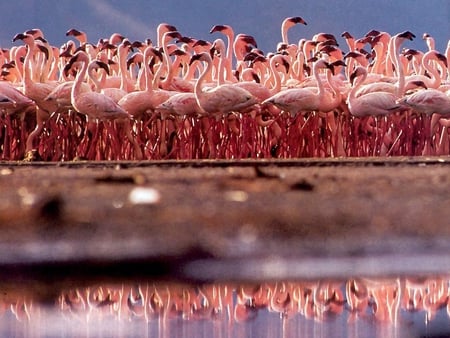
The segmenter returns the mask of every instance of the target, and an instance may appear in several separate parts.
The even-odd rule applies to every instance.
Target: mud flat
[[[450,272],[450,208],[450,157],[397,157],[391,158],[304,159],[294,160],[99,162],[0,162],[0,268],[3,283],[38,282],[43,296],[62,287],[99,280],[122,279],[171,279],[199,281],[296,279],[359,276],[386,276],[402,274],[445,274]]]

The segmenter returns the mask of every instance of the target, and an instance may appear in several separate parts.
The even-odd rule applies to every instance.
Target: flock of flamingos
[[[450,40],[445,53],[437,52],[432,35],[424,34],[424,51],[403,48],[401,44],[416,37],[409,30],[391,36],[388,32],[372,30],[362,37],[355,38],[348,32],[341,33],[348,46],[340,47],[332,34],[318,33],[310,39],[302,38],[296,43],[288,42],[288,32],[294,25],[307,23],[300,17],[288,17],[281,24],[282,39],[273,52],[265,53],[259,49],[254,38],[246,34],[236,34],[229,25],[215,25],[210,31],[213,42],[184,36],[171,25],[163,23],[157,27],[157,41],[132,41],[117,33],[94,44],[89,42],[85,33],[74,29],[67,31],[68,41],[59,47],[52,46],[38,28],[18,34],[13,38],[14,46],[1,50],[2,78],[0,82],[0,158],[6,160],[36,160],[59,161],[79,159],[92,160],[192,159],[207,158],[290,158],[307,157],[448,155],[450,151],[448,128],[450,124],[450,70],[447,63],[450,53]]]

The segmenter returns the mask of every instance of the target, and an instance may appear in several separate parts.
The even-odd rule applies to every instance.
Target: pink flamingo
[[[160,89],[170,90],[173,89],[172,86],[174,79],[174,75],[175,71],[168,47],[169,42],[174,39],[179,39],[183,36],[177,31],[169,31],[164,33],[162,39],[162,43],[164,66],[166,69],[166,75],[164,79],[160,81],[158,80]]]
[[[165,92],[157,90],[153,90],[153,77],[149,65],[153,57],[162,60],[163,56],[161,52],[154,47],[149,46],[144,50],[143,60],[144,74],[146,86],[144,90],[131,92],[125,95],[119,100],[118,104],[132,116],[136,118],[141,118],[146,113],[154,110],[161,101],[169,96]],[[162,99],[158,99],[158,94],[164,94]]]
[[[283,43],[287,45],[289,44],[288,39],[288,30],[292,27],[298,24],[300,24],[307,25],[306,21],[302,18],[297,16],[295,17],[289,17],[284,19],[281,26],[281,30],[282,42]]]
[[[95,92],[83,92],[81,88],[88,69],[89,58],[85,51],[79,51],[74,55],[69,64],[81,63],[81,69],[77,74],[71,93],[71,98],[72,106],[79,112],[88,116],[88,120],[116,120],[123,123],[128,140],[132,143],[135,149],[135,155],[137,159],[142,159],[142,153],[137,142],[131,133],[130,120],[130,115],[110,98],[103,94]]]
[[[205,113],[216,118],[217,121],[222,117],[231,113],[247,112],[251,111],[258,102],[258,100],[250,93],[246,90],[228,83],[210,88],[205,88],[204,83],[206,78],[212,69],[212,58],[208,52],[204,52],[199,54],[195,54],[191,59],[190,64],[196,61],[202,61],[206,63],[206,66],[198,78],[195,85],[194,92],[199,105]],[[239,132],[235,125],[236,121],[233,119],[227,123],[232,128],[234,133],[238,134]],[[214,156],[214,148],[211,155]]]
[[[154,75],[152,73],[149,65],[152,60],[156,58],[163,59],[163,56],[160,51],[149,45],[144,52],[144,73],[146,81],[146,86],[145,90],[130,93],[124,96],[118,103],[125,110],[137,118],[143,118],[145,113],[153,118],[157,115],[152,116],[158,106],[174,95],[178,92],[161,89],[159,87],[159,80],[163,71],[165,70],[162,62]],[[166,155],[167,149],[165,150],[166,124],[164,120],[161,126],[160,137],[161,146],[160,151],[161,155]]]
[[[223,33],[227,38],[227,45],[226,56],[221,56],[226,60],[224,64],[225,73],[224,75],[226,80],[232,82],[236,81],[233,75],[233,50],[232,45],[234,41],[235,37],[234,32],[231,26],[227,25],[216,25],[211,28],[210,33],[219,32]]]
[[[323,81],[320,76],[319,71],[321,69],[330,69],[330,64],[324,60],[320,59],[314,63],[313,70],[313,75],[317,83],[317,89],[312,90],[311,88],[289,88],[281,91],[262,102],[262,104],[270,103],[287,112],[294,116],[300,113],[315,111],[328,112],[334,109],[336,102],[336,97],[339,92],[334,86],[333,83],[329,83],[335,93],[326,92]]]
[[[117,48],[118,55],[118,59],[120,84],[120,88],[114,87],[107,87],[106,84],[103,84],[102,93],[112,98],[116,103],[124,96],[129,92],[133,91],[135,87],[134,82],[126,75],[128,74],[126,66],[126,57],[130,50],[131,46],[131,42],[127,39],[123,39]]]
[[[200,107],[207,113],[218,118],[231,112],[241,111],[250,108],[258,102],[257,99],[246,90],[231,84],[225,84],[211,88],[204,88],[204,81],[207,75],[212,70],[212,59],[209,53],[204,52],[200,54],[195,54],[191,59],[190,64],[196,61],[202,61],[206,63],[206,67],[197,79],[194,92]]]
[[[423,89],[406,96],[399,100],[400,103],[409,107],[415,112],[429,116],[431,116],[431,120],[429,126],[429,131],[432,137],[437,122],[439,121],[441,117],[446,117],[450,116],[450,97],[443,92],[437,89],[429,88],[431,89]],[[426,155],[430,155],[431,149],[427,147],[426,151]]]
[[[407,110],[404,104],[398,102],[398,96],[394,93],[383,91],[370,92],[357,96],[357,93],[367,76],[367,71],[365,67],[358,66],[352,74],[350,78],[350,82],[353,83],[356,81],[349,93],[347,99],[348,110],[352,115],[363,119],[365,123],[364,126],[365,130],[371,130],[375,128],[370,125],[370,121],[369,117],[380,117],[390,115],[396,112]],[[384,147],[390,145],[391,141],[390,134],[385,130],[375,127],[377,136],[381,132],[383,141],[382,146],[381,153],[384,153],[388,150]]]
[[[419,74],[407,76],[405,79],[406,82],[415,81],[421,81],[425,84],[427,88],[432,88],[437,89],[441,84],[441,79],[440,74],[438,70],[435,66],[431,65],[431,61],[442,61],[446,63],[447,61],[445,56],[435,50],[430,50],[423,55],[421,63],[424,70],[429,76]]]
[[[44,100],[47,101],[56,103],[58,113],[64,113],[71,109],[73,109],[71,101],[71,93],[74,82],[74,80],[67,80],[57,85],[47,96]],[[109,72],[108,66],[104,63],[97,60],[93,60],[88,68],[88,74],[93,71],[94,68],[102,68]],[[81,89],[82,93],[83,92],[91,91],[91,86],[86,82],[82,82]],[[68,63],[67,66],[71,66]],[[62,73],[66,73],[64,70]]]
[[[24,94],[35,102],[37,106],[36,117],[37,122],[36,127],[29,135],[26,144],[26,150],[25,160],[32,160],[36,158],[37,152],[33,145],[35,138],[39,136],[44,128],[45,121],[49,119],[51,113],[57,110],[54,103],[46,101],[44,100],[56,86],[57,82],[51,82],[47,83],[43,82],[33,82],[31,71],[33,68],[32,58],[34,55],[36,50],[36,46],[33,35],[20,33],[13,38],[13,42],[21,39],[28,47],[24,62],[23,77],[23,82]]]
[[[359,65],[352,74],[349,81],[353,84],[356,78],[356,81],[349,93],[347,100],[348,107],[351,114],[358,117],[374,116],[387,115],[400,110],[403,106],[397,102],[397,96],[393,93],[381,91],[370,92],[357,96],[357,93],[367,77],[367,69]]]
[[[80,46],[82,46],[88,42],[87,39],[87,34],[84,32],[74,28],[70,29],[66,32],[66,36],[72,36],[78,41]]]

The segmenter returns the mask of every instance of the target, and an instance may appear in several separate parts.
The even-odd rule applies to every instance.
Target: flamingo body
[[[367,71],[365,67],[358,66],[355,70],[350,79],[356,79],[356,83],[350,92],[347,101],[348,107],[351,114],[358,117],[373,116],[387,115],[399,110],[402,108],[402,104],[397,102],[397,98],[393,93],[387,92],[370,92],[364,95],[356,96],[356,94],[367,77]]]
[[[450,97],[444,93],[439,90],[435,89],[424,89],[416,92],[403,98],[403,99],[399,101],[407,105],[412,109],[417,112],[426,114],[430,115],[434,113],[444,116],[450,116]]]
[[[271,103],[281,109],[290,112],[291,115],[295,115],[303,112],[314,111],[318,111],[327,112],[333,110],[340,100],[335,89],[330,81],[328,81],[331,87],[335,92],[334,95],[325,89],[319,73],[319,69],[328,68],[329,64],[324,60],[321,59],[315,63],[313,68],[314,76],[317,82],[317,87],[311,88],[289,88],[281,91],[262,102],[263,104],[267,103]],[[328,80],[330,75],[327,75]]]
[[[205,61],[207,66],[197,80],[195,87],[195,93],[199,106],[207,113],[212,114],[223,115],[235,111],[239,111],[251,107],[259,101],[245,89],[235,86],[232,84],[225,84],[211,88],[202,88],[205,77],[211,70],[212,64],[212,60],[210,54],[205,52],[196,55],[191,59],[191,63],[195,60]]]
[[[203,114],[204,112],[198,103],[196,97],[194,93],[179,93],[172,96],[167,100],[163,103],[158,106],[157,110],[162,112],[163,115],[173,114],[177,116],[198,116]]]

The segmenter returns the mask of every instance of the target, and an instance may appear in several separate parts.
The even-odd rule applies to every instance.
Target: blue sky
[[[315,34],[321,32],[331,33],[338,37],[343,49],[347,47],[339,35],[344,31],[348,31],[356,37],[360,37],[372,29],[382,30],[393,34],[406,30],[412,31],[417,37],[415,41],[403,46],[409,48],[425,49],[426,45],[421,38],[426,31],[436,39],[436,48],[443,53],[450,38],[450,0],[358,0],[336,1],[318,0],[310,1],[274,0],[252,1],[217,1],[197,0],[185,1],[167,0],[161,1],[143,0],[136,1],[110,0],[79,0],[75,1],[55,0],[16,0],[1,2],[0,9],[2,16],[0,23],[0,47],[7,48],[12,45],[11,39],[16,33],[37,27],[42,29],[50,43],[59,46],[67,40],[65,32],[72,27],[87,32],[89,41],[93,42],[117,32],[126,36],[131,40],[156,39],[155,29],[159,23],[166,22],[175,25],[183,35],[212,40],[217,37],[209,34],[210,28],[216,24],[227,24],[232,26],[236,33],[244,33],[253,35],[264,52],[274,51],[277,43],[281,38],[280,28],[282,20],[289,16],[301,16],[309,25],[299,25],[291,29],[289,36],[290,42],[296,43],[301,38],[310,38]]]

